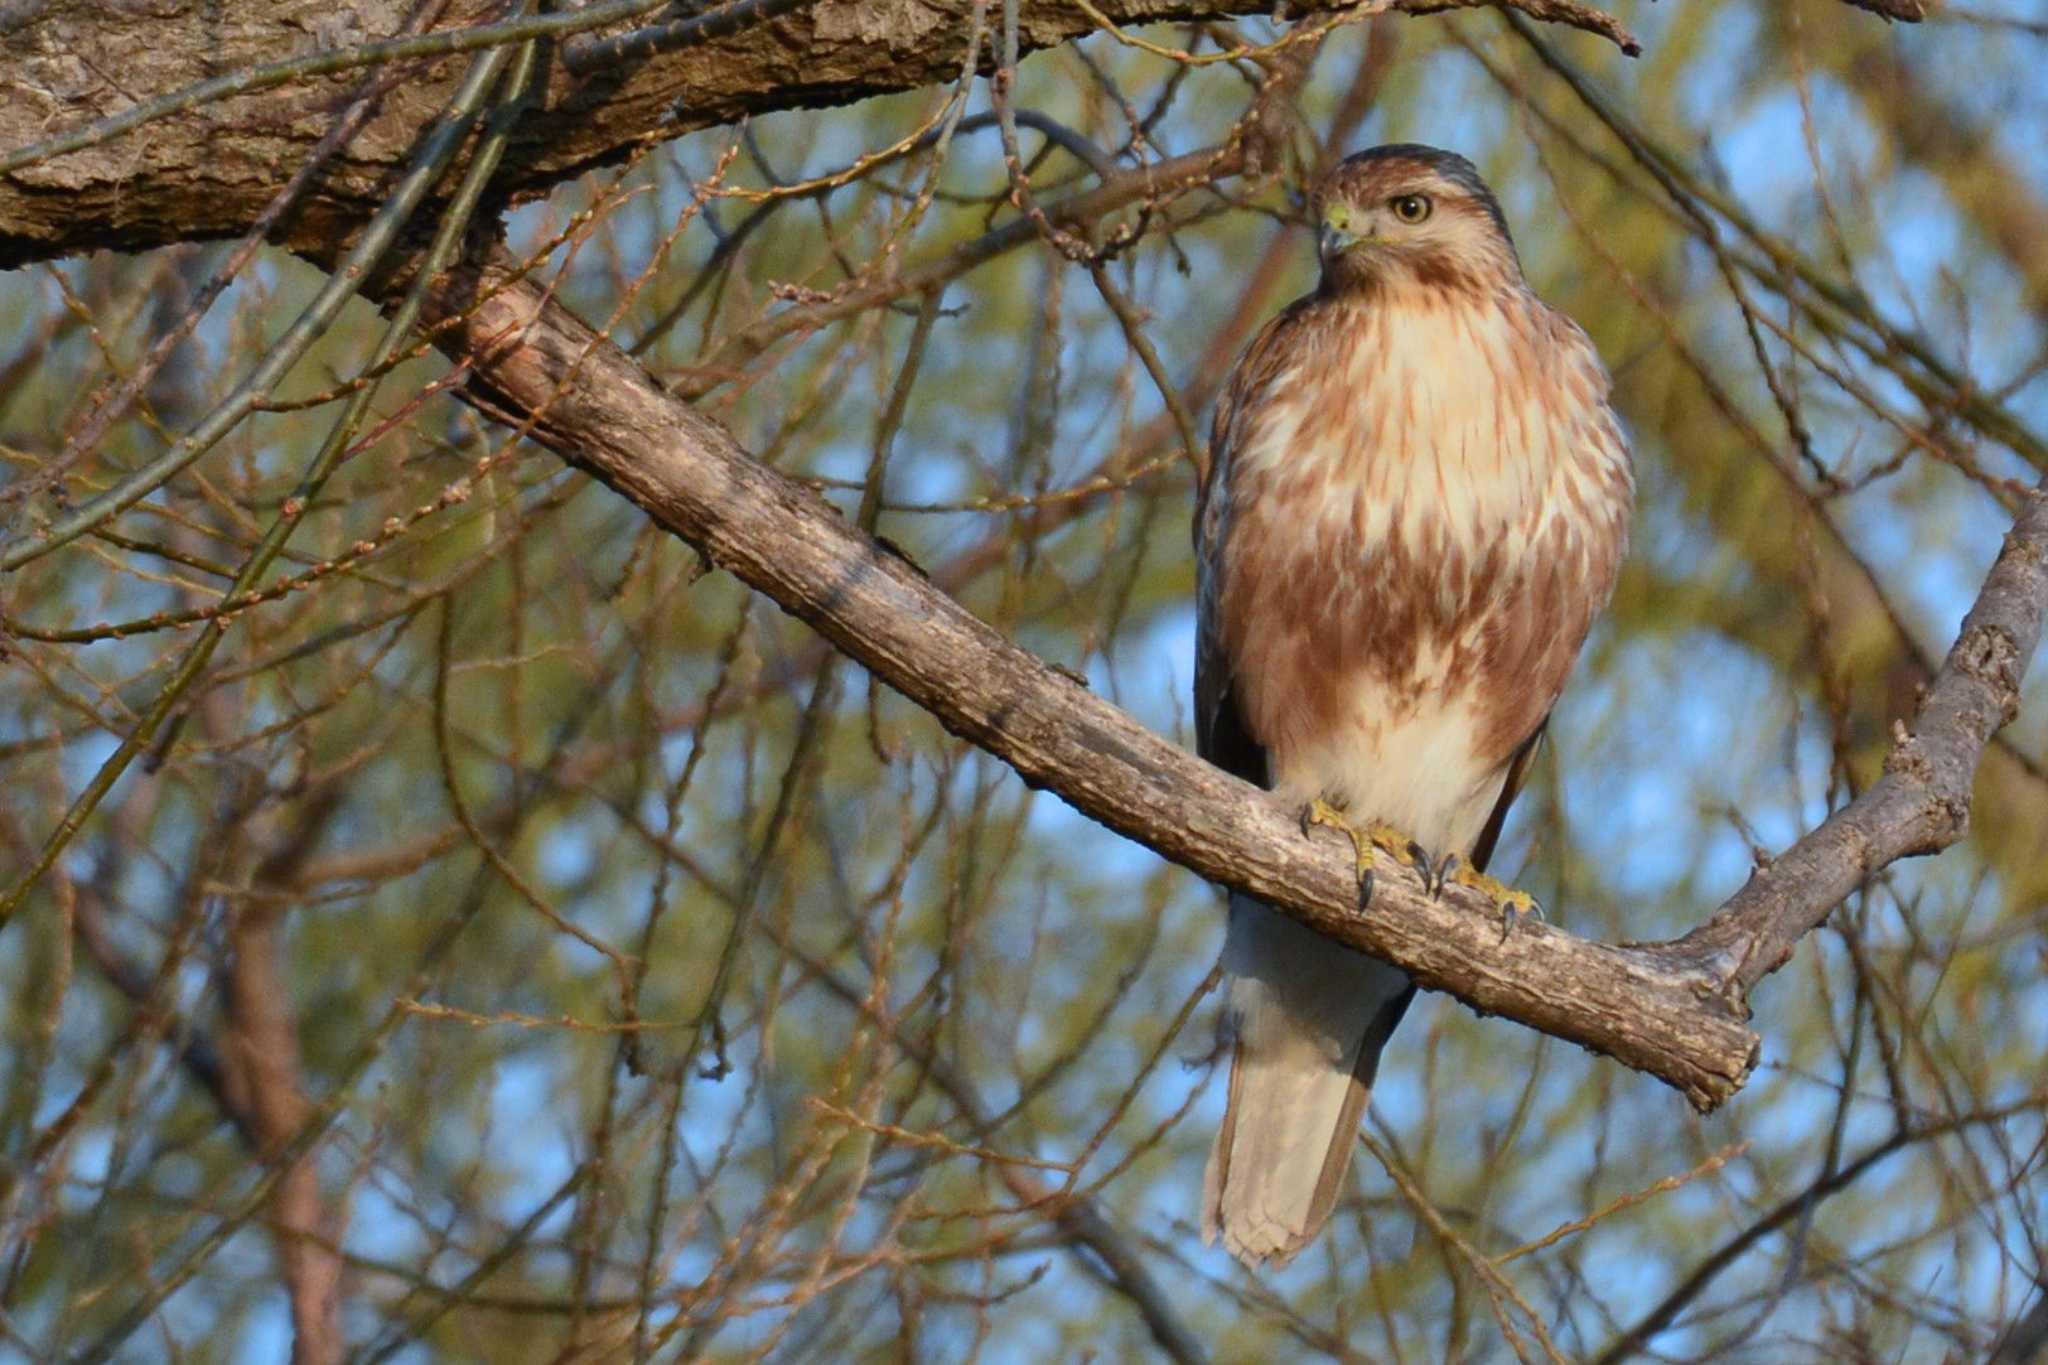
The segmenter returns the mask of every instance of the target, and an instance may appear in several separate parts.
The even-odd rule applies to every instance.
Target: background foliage
[[[2043,721],[2038,697],[1984,767],[1970,844],[1879,878],[1758,995],[1764,1066],[1740,1098],[1706,1119],[1648,1080],[1435,1000],[1416,1010],[1384,1067],[1354,1188],[1323,1240],[1285,1272],[1251,1276],[1192,1228],[1218,1093],[1211,972],[1222,924],[1211,889],[1032,793],[586,479],[451,400],[431,355],[393,371],[362,439],[274,571],[293,588],[242,610],[167,739],[116,789],[29,898],[0,955],[0,1357],[89,1347],[202,1360],[274,1357],[290,1335],[268,1172],[308,1111],[330,1120],[311,1160],[324,1256],[341,1255],[344,1331],[364,1358],[1135,1358],[1158,1348],[1161,1314],[1220,1359],[1625,1357],[1763,1360],[1978,1358],[2033,1306],[2041,1273]],[[1952,6],[1909,29],[1821,0],[1624,5],[1644,55],[1479,13],[1338,27],[1289,101],[1281,164],[1097,224],[1095,268],[1039,241],[816,328],[785,321],[863,281],[940,258],[1016,216],[986,81],[690,135],[511,214],[510,233],[569,301],[784,471],[814,480],[984,616],[1163,731],[1186,736],[1193,622],[1187,523],[1202,409],[1249,331],[1311,282],[1312,250],[1290,223],[1304,178],[1348,149],[1418,139],[1471,155],[1501,194],[1532,281],[1600,344],[1638,448],[1639,529],[1614,607],[1569,691],[1501,862],[1575,931],[1615,940],[1678,933],[1874,774],[1893,725],[1949,639],[2044,451],[2048,211],[2040,24]],[[143,506],[0,582],[0,843],[22,867],[150,697],[296,480],[379,323],[358,301],[261,413]],[[1099,36],[1024,62],[1014,92],[1034,200],[1229,139],[1275,59],[1215,56],[1288,31],[1257,21]],[[24,480],[179,314],[227,249],[197,245],[0,275],[0,453]],[[62,489],[80,502],[196,424],[320,283],[310,267],[273,255],[247,270]],[[950,111],[967,114],[946,143],[861,166]]]

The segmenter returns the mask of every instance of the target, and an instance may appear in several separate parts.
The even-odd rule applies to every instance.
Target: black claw
[[[1363,911],[1369,907],[1374,891],[1375,875],[1372,867],[1367,867],[1360,873],[1358,881],[1358,910]]]
[[[1540,903],[1531,897],[1531,910],[1521,911],[1511,904],[1503,905],[1501,909],[1502,923],[1501,941],[1504,945],[1514,931],[1522,927],[1531,919],[1548,922]]]
[[[1435,866],[1429,887],[1431,898],[1440,901],[1449,877],[1455,869],[1459,861],[1459,855],[1452,853],[1446,855],[1442,862]]]

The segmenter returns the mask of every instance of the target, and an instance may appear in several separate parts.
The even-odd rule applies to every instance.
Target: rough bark
[[[975,26],[973,0],[802,0],[780,16],[730,25],[738,31],[671,50],[593,47],[620,32],[653,32],[666,11],[585,33],[566,34],[549,46],[544,88],[522,119],[493,186],[502,199],[530,198],[591,168],[618,161],[649,142],[775,110],[827,106],[956,80]],[[251,226],[376,66],[353,64],[194,105],[88,147],[0,171],[0,269],[99,248],[137,249],[237,235]],[[244,0],[140,6],[109,0],[54,0],[0,7],[0,165],[58,137],[219,76],[295,59],[334,58],[399,34],[417,8],[400,0]],[[271,234],[276,243],[323,262],[376,210],[426,124],[443,108],[469,57],[404,58],[405,76]],[[1103,0],[1096,8],[1119,25],[1273,12],[1266,0]],[[1020,53],[1071,41],[1100,26],[1073,0],[1029,0],[1018,16]],[[1565,0],[1511,0],[1530,15],[1587,28],[1631,48],[1634,39],[1599,11]],[[449,0],[432,30],[447,33],[504,17],[503,0]],[[1361,11],[1465,9],[1483,0],[1368,0]],[[542,18],[568,26],[581,11],[565,6]],[[1341,7],[1311,0],[1292,7],[1299,16]],[[985,31],[979,45],[985,66],[994,47]]]
[[[1752,880],[1717,919],[1678,943],[1622,946],[1594,943],[1539,923],[1506,932],[1483,898],[1455,887],[1433,900],[1413,878],[1382,877],[1371,906],[1357,908],[1347,844],[1303,839],[1292,811],[1153,734],[1067,676],[1008,642],[934,586],[913,563],[851,527],[821,498],[748,457],[725,431],[661,388],[640,366],[554,301],[543,287],[490,267],[453,280],[434,302],[447,351],[474,368],[470,399],[506,421],[532,422],[532,435],[642,508],[660,524],[809,624],[958,734],[1006,761],[1032,786],[1051,790],[1089,816],[1214,881],[1255,894],[1339,941],[1398,963],[1424,986],[1602,1053],[1672,1084],[1700,1109],[1712,1109],[1742,1086],[1760,1041],[1747,1028],[1747,991],[1846,895],[1896,857],[1931,852],[1961,836],[1971,773],[1988,737],[2012,712],[2048,599],[2048,501],[2031,500],[1921,712],[1921,734],[1903,735],[1885,780]]]

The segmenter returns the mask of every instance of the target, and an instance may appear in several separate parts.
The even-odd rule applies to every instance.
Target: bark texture
[[[340,67],[193,105],[96,144],[0,172],[0,269],[98,248],[139,249],[232,236],[248,229],[379,66],[345,56],[430,21],[439,34],[504,19],[507,6],[494,0],[446,0],[430,14],[400,0],[231,0],[226,5],[177,0],[140,6],[115,0],[32,0],[0,9],[0,161],[211,78],[296,59],[327,59]],[[657,35],[666,9],[548,43],[542,88],[520,123],[493,187],[503,200],[527,198],[660,139],[770,111],[834,105],[957,79],[976,28],[974,0],[806,0],[753,11],[771,17],[734,20],[736,31],[679,47]],[[380,204],[425,125],[433,120],[462,76],[469,53],[407,58],[362,131],[327,165],[270,238],[323,263]],[[1094,8],[1119,25],[1273,12],[1264,0],[1105,0]],[[1019,7],[1019,51],[1036,51],[1097,31],[1100,24],[1073,0],[1031,0]],[[1515,0],[1529,14],[1591,29],[1631,48],[1634,40],[1602,13],[1564,0]],[[1468,8],[1481,0],[1368,0],[1360,12]],[[999,8],[984,8],[978,49],[982,66],[991,64]],[[1343,7],[1312,0],[1290,7],[1297,17]],[[565,5],[553,17],[572,23],[579,12]],[[639,44],[616,42],[630,32],[649,35]]]

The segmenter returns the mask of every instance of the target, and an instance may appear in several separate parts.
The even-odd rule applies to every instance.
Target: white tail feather
[[[1374,1023],[1383,1010],[1398,1010],[1410,986],[1404,973],[1351,951],[1245,897],[1233,895],[1223,964],[1232,977],[1228,1003],[1236,1033],[1226,1113],[1205,1173],[1204,1241],[1222,1239],[1229,1251],[1250,1266],[1270,1258],[1283,1266],[1320,1230],[1341,1192],[1378,1055],[1393,1019]]]

